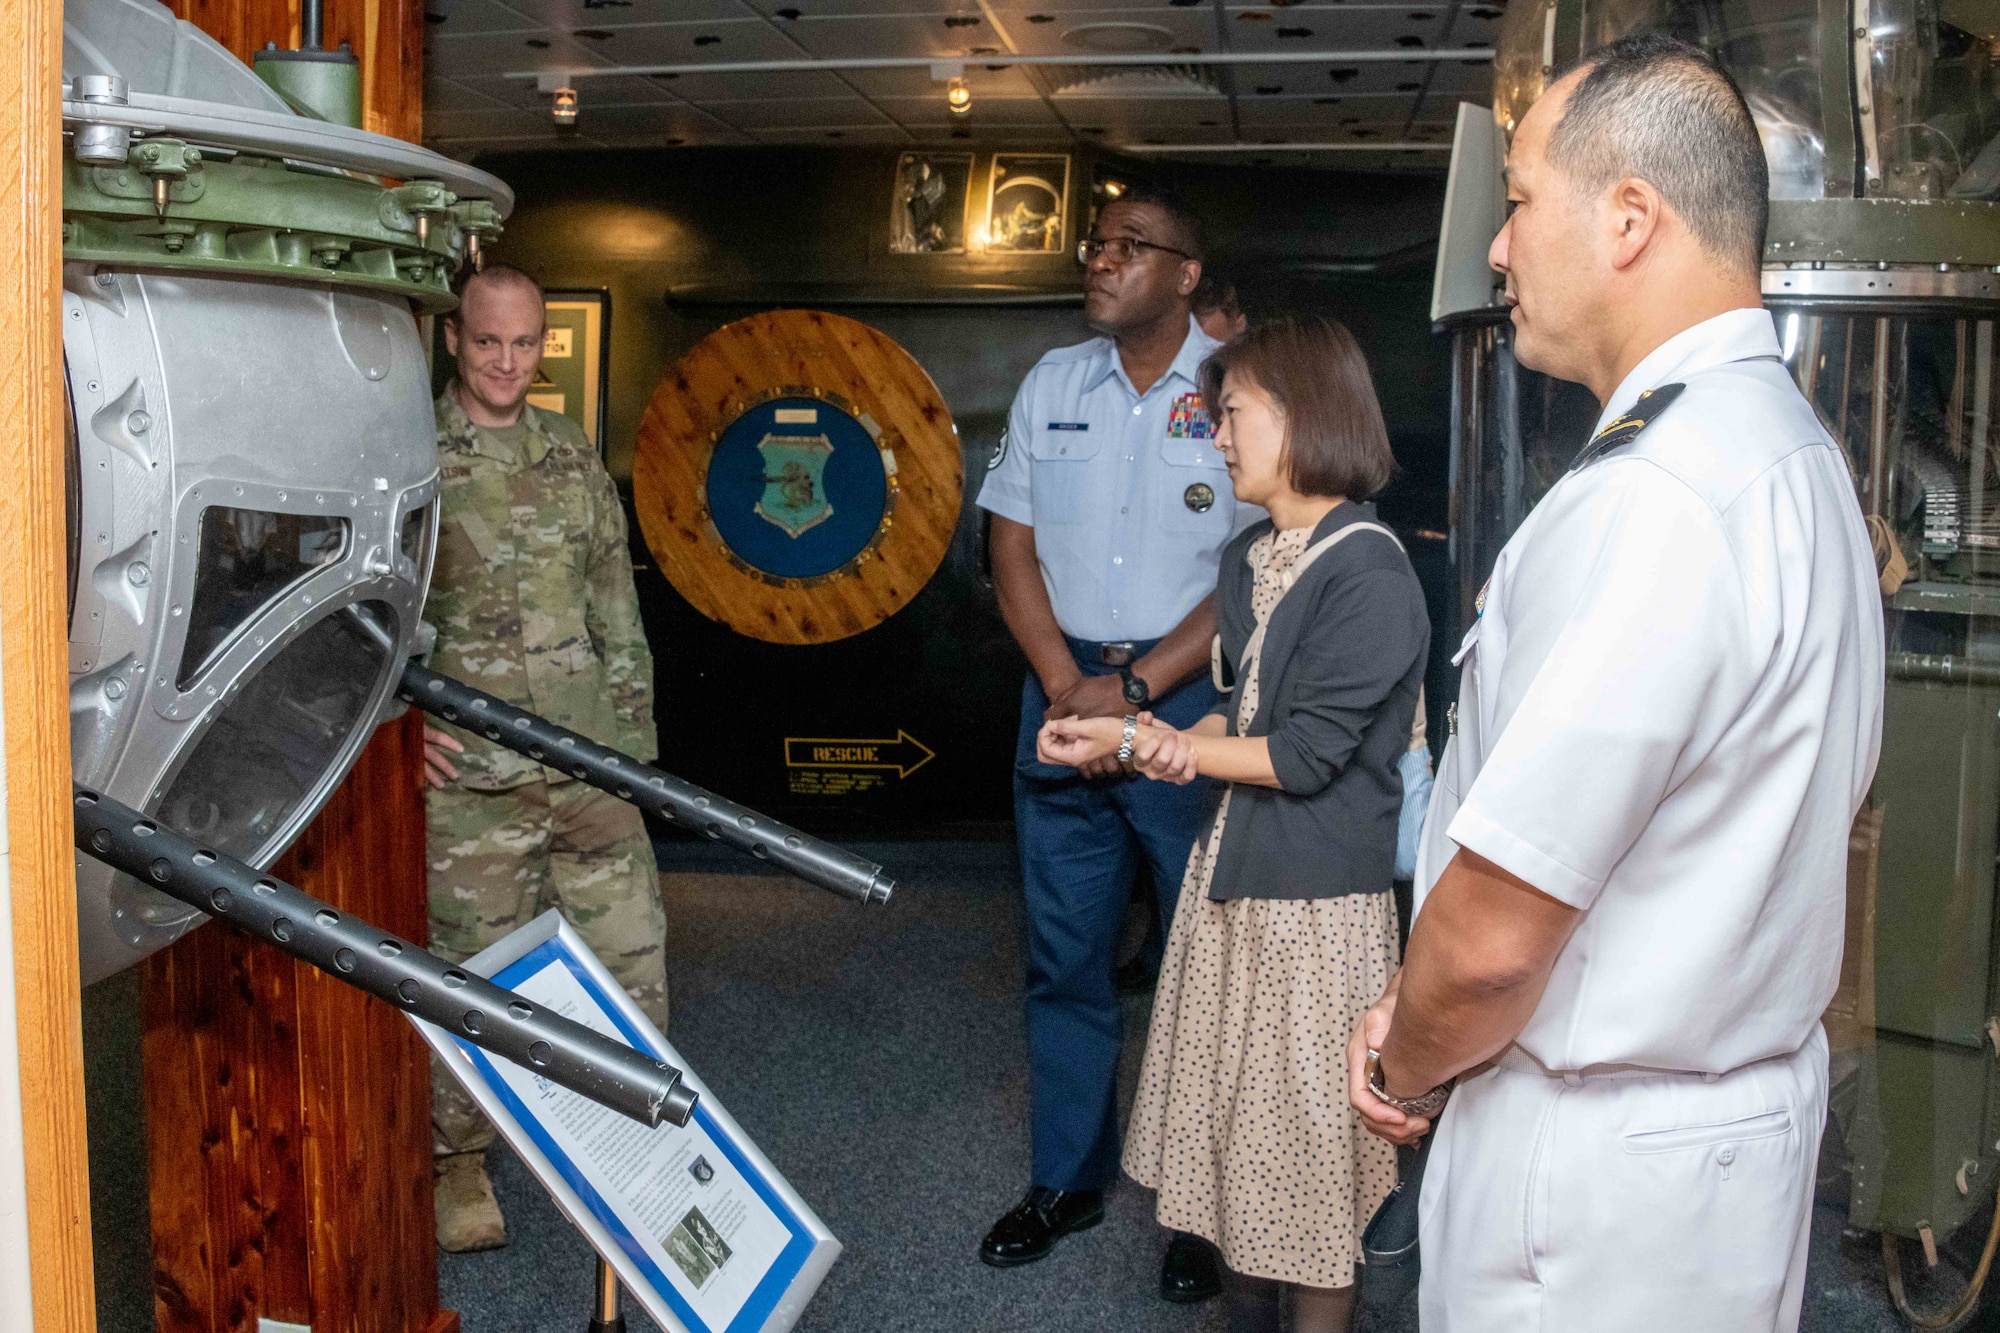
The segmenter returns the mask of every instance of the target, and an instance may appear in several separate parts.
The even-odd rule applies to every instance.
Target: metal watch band
[[[1123,730],[1116,758],[1121,765],[1129,765],[1133,758],[1133,750],[1138,724],[1137,715],[1126,715],[1123,720]]]
[[[1368,1052],[1367,1069],[1367,1090],[1379,1100],[1406,1114],[1426,1119],[1434,1118],[1449,1098],[1452,1088],[1450,1083],[1437,1085],[1417,1098],[1405,1099],[1390,1095],[1383,1086],[1379,1051],[1371,1048]]]

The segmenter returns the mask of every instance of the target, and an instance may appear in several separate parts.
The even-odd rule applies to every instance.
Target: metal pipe
[[[663,819],[731,845],[829,891],[860,902],[888,902],[894,885],[879,865],[778,822],[471,687],[412,662],[406,667],[397,696],[418,708],[603,790]]]
[[[588,1326],[588,1333],[626,1333],[627,1326],[620,1307],[620,1287],[615,1271],[600,1254],[597,1258],[595,1312]]]
[[[1866,512],[1871,515],[1886,517],[1890,511],[1887,493],[1889,482],[1888,448],[1889,374],[1891,320],[1885,317],[1875,319],[1875,329],[1868,464],[1868,500]]]
[[[681,1082],[681,1072],[621,1042],[548,1011],[405,940],[388,934],[234,858],[215,852],[112,799],[73,783],[75,843],[79,850],[318,968],[336,980],[351,985],[572,1091],[652,1127],[664,1120],[683,1126],[691,1114],[698,1095]]]
[[[1491,48],[1399,49],[1388,50],[1160,53],[1111,53],[976,57],[880,57],[772,60],[553,68],[509,71],[501,77],[550,82],[543,92],[588,78],[698,74],[824,72],[905,69],[949,70],[939,79],[961,76],[967,65],[1046,67],[1162,67],[1356,63],[1433,62],[1457,60],[1472,63],[1490,63],[1495,56]]]
[[[2000,686],[2000,663],[1984,662],[1946,654],[1923,654],[1901,651],[1889,653],[1886,673],[1893,679],[1918,680],[1989,687]]]
[[[323,0],[301,0],[301,49],[317,51],[323,49],[324,27]]]

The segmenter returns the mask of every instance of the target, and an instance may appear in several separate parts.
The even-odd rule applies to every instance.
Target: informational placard
[[[654,1055],[678,1069],[701,1098],[688,1125],[650,1128],[413,1018],[428,1042],[576,1225],[616,1271],[625,1288],[669,1333],[782,1333],[794,1325],[842,1247],[558,914],[553,910],[463,964],[538,1005]]]

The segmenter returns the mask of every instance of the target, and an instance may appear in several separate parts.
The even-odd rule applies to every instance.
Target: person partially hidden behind
[[[1735,85],[1699,49],[1649,35],[1607,45],[1549,87],[1516,128],[1506,170],[1511,213],[1489,255],[1505,279],[1520,364],[1588,387],[1603,404],[1598,433],[1500,552],[1463,647],[1456,724],[1438,773],[1417,870],[1420,897],[1404,965],[1349,1043],[1349,1097],[1373,1131],[1398,1144],[1436,1133],[1418,1200],[1424,1333],[1796,1329],[1800,1318],[1818,1145],[1827,1109],[1828,1049],[1819,1019],[1835,990],[1843,945],[1848,834],[1879,757],[1884,639],[1875,566],[1845,459],[1789,377],[1760,290],[1768,174],[1755,123]]]
[[[1083,246],[1085,317],[1103,337],[1044,355],[1018,392],[977,503],[991,514],[992,573],[1002,615],[1030,665],[1023,687],[1013,783],[1026,921],[1026,994],[1032,1170],[1029,1192],[994,1224],[979,1246],[980,1259],[1001,1268],[1040,1260],[1065,1235],[1097,1224],[1118,1163],[1117,1069],[1122,1049],[1122,1012],[1112,984],[1120,927],[1138,861],[1146,861],[1165,922],[1207,798],[1204,783],[1185,788],[1128,779],[1109,761],[1071,770],[1038,761],[1034,738],[1047,716],[1106,717],[1148,707],[1169,721],[1191,725],[1217,697],[1207,677],[1217,561],[1225,542],[1260,514],[1236,501],[1214,448],[1196,371],[1216,344],[1196,326],[1187,303],[1200,278],[1203,243],[1199,220],[1177,194],[1140,184],[1103,208]],[[1162,1295],[1177,1302],[1204,1299],[1220,1290],[1213,1250],[1195,1237],[1171,1240],[1162,1269]]]
[[[517,268],[490,265],[465,284],[460,307],[444,323],[459,374],[436,401],[442,508],[426,617],[438,630],[434,668],[644,761],[658,753],[652,710],[653,663],[638,615],[622,504],[596,450],[568,418],[526,403],[543,348],[544,308],[540,287]],[[467,731],[426,728],[430,945],[452,961],[464,960],[555,905],[662,1031],[668,1019],[664,916],[650,838],[635,807]],[[506,1242],[504,1222],[483,1163],[496,1131],[453,1079],[433,1064],[433,1115],[438,1241],[448,1251],[488,1250]]]
[[[1396,966],[1397,928],[1391,890],[1403,789],[1398,766],[1408,748],[1430,641],[1424,594],[1407,557],[1365,499],[1389,482],[1394,464],[1366,362],[1348,331],[1322,318],[1272,320],[1215,352],[1203,368],[1204,400],[1216,405],[1217,440],[1239,497],[1270,511],[1224,551],[1217,595],[1222,660],[1238,665],[1231,692],[1194,726],[1177,731],[1144,712],[1121,718],[1053,718],[1042,726],[1038,747],[1048,762],[1083,763],[1118,756],[1149,777],[1185,784],[1198,774],[1228,782],[1187,867],[1169,938],[1124,1159],[1127,1174],[1156,1190],[1159,1222],[1217,1243],[1230,1272],[1229,1333],[1278,1333],[1282,1285],[1292,1286],[1293,1333],[1343,1333],[1351,1318],[1360,1230],[1396,1180],[1391,1145],[1363,1133],[1338,1084],[1346,1039]]]

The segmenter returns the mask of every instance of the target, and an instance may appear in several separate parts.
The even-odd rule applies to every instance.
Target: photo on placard
[[[528,393],[528,403],[574,420],[602,457],[606,447],[604,422],[608,406],[608,323],[610,300],[609,291],[589,289],[550,289],[545,292],[546,323],[542,363]]]
[[[890,252],[901,254],[936,254],[963,253],[966,248],[966,214],[972,163],[971,154],[903,153],[898,160],[892,199]]]
[[[732,1253],[731,1249],[697,1208],[691,1208],[662,1240],[663,1246],[668,1255],[697,1289],[704,1287],[712,1276],[727,1263]]]
[[[991,168],[984,241],[986,250],[1025,253],[1056,253],[1063,249],[1069,158],[1064,155],[995,154]]]

